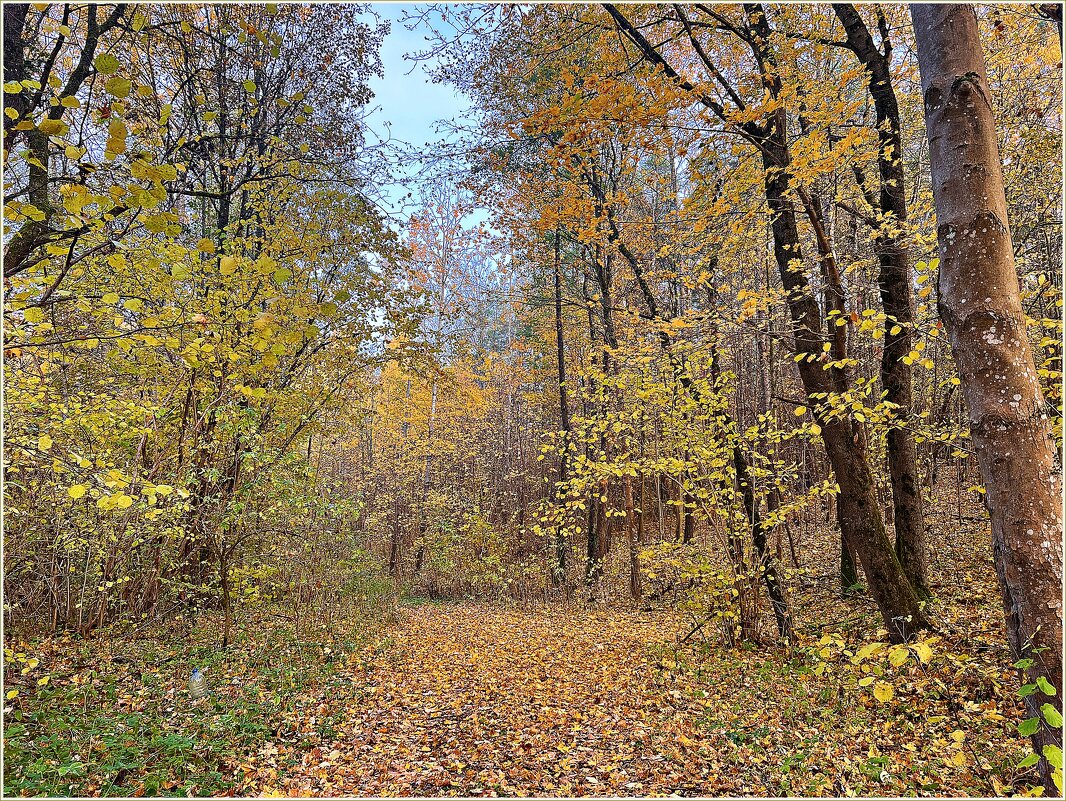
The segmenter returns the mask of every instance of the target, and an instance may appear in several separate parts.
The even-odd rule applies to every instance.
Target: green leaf
[[[1036,680],[1036,684],[1045,695],[1052,696],[1056,695],[1056,688],[1050,684],[1044,676],[1039,676]]]
[[[1041,711],[1046,722],[1054,729],[1058,729],[1062,727],[1063,723],[1063,719],[1061,715],[1055,707],[1048,703],[1041,705]]]
[[[1034,683],[1029,683],[1021,686],[1017,692],[1020,697],[1027,697],[1035,692],[1038,686]]]
[[[1020,762],[1018,763],[1017,767],[1020,769],[1029,767],[1036,764],[1039,760],[1039,756],[1035,753],[1031,753]]]
[[[284,268],[280,268],[273,273],[274,281],[280,284],[288,281],[292,276],[291,270]]]
[[[94,66],[101,74],[110,75],[116,73],[120,67],[119,61],[112,54],[106,53],[98,56],[94,59]]]
[[[1036,732],[1039,726],[1039,719],[1034,717],[1019,723],[1017,729],[1020,735],[1025,736],[1030,736]]]
[[[256,85],[254,81],[248,79],[243,82],[243,86],[246,92],[250,93],[254,93],[256,89]]]
[[[1063,754],[1060,748],[1050,744],[1043,747],[1043,754],[1051,766],[1060,770],[1063,768]]]
[[[1024,658],[1014,663],[1013,667],[1023,670],[1027,669],[1035,664],[1033,659],[1028,658]]]

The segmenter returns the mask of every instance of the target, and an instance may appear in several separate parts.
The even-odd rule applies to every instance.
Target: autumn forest
[[[1062,365],[1063,333],[1063,33],[1061,4],[571,4],[7,3],[3,3],[3,796],[1062,797],[1063,656]],[[449,109],[430,125],[403,120],[431,113],[422,97]]]

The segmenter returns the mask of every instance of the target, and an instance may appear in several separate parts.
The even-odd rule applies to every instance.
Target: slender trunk
[[[630,595],[633,600],[639,601],[642,595],[639,551],[643,539],[644,517],[644,505],[646,500],[645,481],[644,476],[641,472],[638,476],[639,488],[639,508],[633,510],[633,497],[631,481],[628,477],[626,482],[627,502],[627,513],[636,516],[630,526]]]
[[[220,580],[222,597],[224,620],[222,648],[227,648],[231,642],[233,622],[233,610],[231,586],[229,576],[229,568],[228,559],[220,553]]]
[[[747,462],[739,446],[734,446],[733,458],[737,471],[736,477],[747,514],[752,526],[752,539],[758,559],[759,576],[765,584],[773,609],[779,635],[786,640],[792,639],[792,620],[784,590],[777,573],[775,562],[768,549],[765,527],[761,518],[757,499],[754,493],[753,481],[747,467]]]
[[[991,518],[994,562],[999,576],[1009,642],[1016,656],[1033,660],[1029,678],[1043,677],[1055,692],[1052,696],[1038,690],[1024,699],[1030,715],[1042,721],[1032,739],[1038,755],[1048,746],[1062,747],[1062,729],[1048,725],[1039,708],[1048,703],[1061,713],[1063,644],[1062,607],[1063,559],[1061,475],[1055,469],[1055,448],[1027,334],[1013,252],[993,111],[975,12],[970,5],[911,5],[925,107],[940,256],[939,311],[948,333],[969,415],[971,436],[978,459]],[[1040,764],[1046,792],[1051,792],[1052,769],[1045,758]]]
[[[598,540],[600,505],[598,496],[593,498],[589,505],[587,521],[586,580],[586,584],[591,586],[601,576],[600,563],[598,557]]]
[[[554,237],[554,269],[553,274],[556,347],[557,353],[557,368],[560,415],[560,423],[563,434],[559,465],[559,483],[561,488],[565,485],[568,475],[568,460],[571,428],[566,386],[564,337],[562,315],[562,286],[559,233],[557,230]],[[556,585],[562,584],[566,578],[568,549],[564,523],[561,518],[556,532],[555,547],[555,567],[553,571],[553,580]]]
[[[909,428],[913,403],[912,367],[902,360],[911,352],[914,315],[910,251],[904,233],[896,233],[907,217],[900,114],[891,76],[891,41],[883,34],[882,51],[878,50],[867,27],[851,4],[834,4],[833,8],[845,29],[849,46],[866,68],[868,75],[868,88],[874,103],[877,127],[880,192],[877,197],[860,185],[873,208],[880,212],[881,227],[875,234],[874,247],[879,263],[878,285],[886,321],[880,373],[886,400],[895,405],[892,415],[894,421],[887,433],[887,457],[892,488],[895,531],[895,549],[905,574],[919,597],[931,597],[928,585],[925,523],[915,440]]]
[[[844,594],[855,591],[860,583],[854,557],[843,534],[841,534],[840,543],[840,569],[839,574],[841,593]]]

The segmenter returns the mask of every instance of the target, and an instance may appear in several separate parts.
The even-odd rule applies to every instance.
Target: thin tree
[[[878,142],[879,193],[865,187],[861,170],[856,167],[856,178],[867,201],[877,214],[874,248],[879,264],[878,287],[887,321],[880,370],[885,399],[894,405],[894,423],[887,431],[887,455],[893,498],[896,552],[907,578],[920,597],[929,598],[924,512],[917,463],[917,450],[913,434],[909,428],[913,398],[912,368],[904,360],[912,350],[914,312],[911,256],[905,233],[899,230],[908,217],[902,154],[902,125],[891,73],[892,46],[884,13],[878,8],[877,16],[882,48],[877,47],[867,26],[853,4],[833,4],[833,9],[845,29],[847,46],[866,68],[868,89],[874,104]]]

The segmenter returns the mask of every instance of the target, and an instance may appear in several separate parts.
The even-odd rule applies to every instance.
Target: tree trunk
[[[568,473],[568,453],[570,438],[570,419],[566,387],[564,335],[562,317],[562,298],[559,233],[557,230],[554,239],[554,299],[558,384],[560,412],[560,423],[563,434],[563,439],[559,465],[559,482],[561,486],[566,482]],[[555,547],[555,566],[552,572],[555,585],[561,585],[566,579],[568,545],[563,522],[561,519],[556,532]]]
[[[871,593],[881,612],[891,639],[898,641],[907,639],[918,629],[928,625],[921,611],[918,598],[904,574],[886,533],[877,497],[874,479],[867,457],[863,433],[858,422],[850,418],[828,418],[815,405],[815,414],[840,492],[837,499],[838,517],[845,542],[862,565]],[[819,309],[804,273],[793,266],[802,257],[793,203],[787,198],[789,154],[784,139],[784,112],[774,112],[777,119],[770,129],[763,148],[766,202],[774,216],[772,222],[775,256],[782,282],[788,293],[788,305],[793,325],[796,355],[804,357],[798,364],[801,380],[808,396],[817,397],[831,390],[829,376],[819,359],[823,339]]]
[[[905,574],[919,597],[929,598],[924,511],[917,465],[917,450],[913,435],[908,427],[913,403],[912,368],[902,360],[911,352],[914,320],[911,259],[905,233],[893,234],[907,218],[900,115],[891,75],[891,42],[885,37],[882,43],[883,52],[878,50],[865,23],[851,4],[834,4],[833,8],[845,29],[849,47],[867,68],[869,92],[874,102],[877,126],[880,191],[878,198],[861,185],[861,171],[857,177],[871,207],[880,212],[881,227],[875,234],[874,247],[879,263],[878,286],[887,321],[880,370],[885,399],[896,406],[893,412],[895,422],[887,431],[887,455],[893,498],[896,552]]]
[[[641,598],[639,553],[642,524],[641,520],[642,510],[638,513],[634,506],[634,497],[631,477],[627,476],[624,481],[625,506],[626,510],[626,525],[628,537],[630,570],[629,575],[629,588],[631,600],[637,601]],[[643,505],[643,475],[638,479],[641,483],[641,505]]]
[[[1061,713],[1063,644],[1062,611],[1063,551],[1060,475],[1055,470],[1055,448],[1028,338],[1015,266],[992,106],[976,17],[971,5],[911,5],[916,38],[927,127],[940,256],[939,311],[949,336],[969,414],[969,423],[991,517],[994,561],[1000,581],[1009,642],[1016,656],[1033,660],[1028,677],[1043,677],[1056,692],[1050,696],[1038,690],[1024,699],[1030,715],[1042,719],[1033,741],[1039,755],[1047,745],[1062,746],[1062,730],[1046,725],[1039,707],[1049,703]],[[1040,764],[1046,792],[1051,793],[1051,768],[1044,759]]]
[[[29,3],[4,3],[3,8],[3,79],[5,83],[20,82],[28,77],[26,67],[22,37],[29,8]],[[15,116],[5,114],[3,143],[6,163],[7,159],[6,154],[11,151],[16,137],[15,124],[24,117],[28,108],[28,88],[16,93],[5,93],[4,100],[5,110],[11,108]]]

